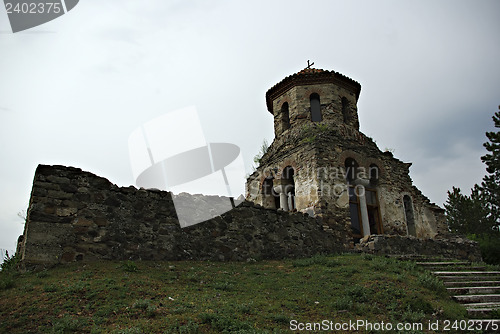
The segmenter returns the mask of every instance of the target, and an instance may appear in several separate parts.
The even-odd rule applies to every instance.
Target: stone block
[[[109,224],[108,220],[104,218],[96,217],[94,220],[95,224],[100,227],[104,227],[108,225]]]
[[[68,184],[70,183],[70,179],[66,177],[61,177],[53,175],[49,175],[47,176],[46,177],[46,181],[53,183],[64,184]]]
[[[78,227],[91,227],[94,223],[93,221],[85,218],[75,218],[73,221],[73,226]]]
[[[47,196],[51,198],[65,200],[63,199],[68,199],[72,198],[72,194],[71,193],[67,193],[63,191],[51,190],[49,190]]]
[[[68,208],[64,207],[62,208],[57,208],[56,211],[56,215],[62,217],[60,216],[65,217],[70,216],[75,214],[78,210],[77,208],[69,207]]]

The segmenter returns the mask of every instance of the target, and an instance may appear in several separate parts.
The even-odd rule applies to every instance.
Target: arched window
[[[350,183],[354,181],[357,177],[358,168],[359,166],[357,162],[352,158],[348,158],[345,160],[346,178],[349,183]]]
[[[282,130],[283,131],[284,131],[290,128],[289,109],[289,105],[286,101],[282,106],[281,111]]]
[[[344,123],[348,123],[350,121],[349,102],[347,98],[346,97],[342,97],[341,101],[342,105],[342,111],[343,119]]]
[[[404,207],[405,213],[408,232],[408,235],[415,236],[416,236],[416,232],[414,215],[411,197],[407,195],[404,195],[403,200]]]
[[[375,186],[378,184],[379,176],[379,169],[377,165],[373,164],[372,163],[369,167],[369,172],[370,184],[371,186]]]
[[[320,99],[319,95],[316,93],[310,94],[311,119],[311,122],[321,122],[322,120],[321,110]]]

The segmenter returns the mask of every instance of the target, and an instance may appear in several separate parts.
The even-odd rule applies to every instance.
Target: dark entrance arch
[[[279,198],[279,194],[276,193],[273,188],[273,182],[274,178],[270,177],[267,177],[263,182],[262,186],[263,206],[267,208],[278,209],[280,206]]]
[[[414,216],[413,208],[412,203],[410,196],[406,195],[404,195],[403,200],[404,207],[407,226],[408,231],[408,235],[415,236],[416,238],[416,232]]]
[[[289,166],[288,166],[283,170],[282,177],[282,184],[285,184],[284,191],[285,189],[285,193],[288,198],[288,207],[289,211],[292,211],[296,209],[295,202],[295,188],[294,175],[294,171],[293,167]]]

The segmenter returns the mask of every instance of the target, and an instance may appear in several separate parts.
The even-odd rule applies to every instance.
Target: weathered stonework
[[[374,141],[359,131],[359,124],[356,104],[362,87],[358,83],[336,72],[317,69],[305,69],[300,72],[286,78],[269,90],[266,95],[268,109],[274,116],[275,139],[262,159],[258,168],[247,180],[247,199],[269,208],[283,208],[277,199],[282,188],[275,188],[286,180],[290,184],[286,190],[289,198],[289,209],[308,213],[313,216],[320,216],[331,229],[336,230],[344,245],[370,234],[408,235],[420,238],[433,238],[447,234],[444,210],[429,201],[412,183],[409,173],[410,163],[405,163],[393,157],[392,153],[380,151]],[[349,196],[349,188],[367,190],[372,202],[362,206],[361,196]],[[314,112],[313,99],[318,100],[319,108]],[[348,180],[349,168],[357,175]],[[367,208],[367,218],[363,219],[363,206]],[[370,224],[370,232],[362,223]]]
[[[456,236],[445,239],[419,239],[412,237],[408,237],[381,235],[374,235],[363,238],[356,246],[356,250],[377,255],[403,255],[409,257],[415,256],[434,257],[438,257],[454,259],[462,259],[474,262],[480,262],[482,259],[479,248],[476,242],[460,237]]]
[[[320,218],[313,218],[303,214],[295,214],[267,209],[246,201],[229,212],[205,222],[181,229],[177,220],[171,193],[157,190],[137,189],[133,187],[120,188],[105,179],[73,167],[40,165],[36,170],[24,234],[20,238],[17,252],[25,265],[47,265],[75,261],[116,260],[136,259],[151,260],[177,260],[186,259],[209,260],[231,260],[274,259],[309,256],[318,253],[330,253],[343,250],[342,246],[331,232],[325,229]],[[199,206],[211,206],[210,196],[180,194],[194,197]]]

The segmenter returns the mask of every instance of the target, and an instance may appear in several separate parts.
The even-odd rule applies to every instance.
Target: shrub
[[[500,265],[500,237],[499,233],[494,233],[491,235],[468,235],[469,238],[479,243],[481,254],[483,261],[489,264],[493,264]]]
[[[58,289],[56,285],[50,284],[51,285],[46,285],[43,287],[43,291],[46,292],[56,292]]]
[[[416,323],[421,322],[425,318],[425,314],[421,311],[416,311],[412,310],[410,306],[408,305],[406,309],[402,314],[401,317],[401,321],[411,323]]]
[[[53,321],[53,333],[67,333],[80,331],[86,324],[85,322],[78,320],[80,319],[75,319],[68,315],[65,315],[61,318],[57,319]]]
[[[355,300],[359,302],[364,302],[368,301],[368,289],[362,286],[359,285],[355,285],[347,289],[347,294]]]
[[[137,327],[132,327],[130,328],[122,329],[114,331],[113,333],[116,334],[140,334],[144,332],[139,328]]]
[[[269,318],[276,323],[281,324],[289,324],[289,323],[291,319],[290,317],[284,314],[273,314],[275,315],[271,315]]]
[[[247,322],[236,319],[227,315],[222,314],[210,313],[204,313],[199,315],[202,323],[206,324],[210,324],[217,332],[226,333],[243,333],[253,329],[251,325]]]
[[[330,267],[333,267],[337,265],[337,264],[333,259],[329,259],[327,256],[323,255],[314,255],[313,257],[307,258],[298,259],[293,261],[292,264],[295,267],[306,267],[314,265],[322,265]]]
[[[222,282],[217,282],[214,286],[213,285],[214,289],[224,291],[230,291],[234,290],[234,284],[230,282],[226,281]]]
[[[133,303],[132,308],[138,309],[142,309],[145,310],[150,306],[151,302],[151,300],[147,299],[143,299],[141,300],[137,300]]]
[[[4,274],[0,274],[0,291],[2,290],[6,290],[14,287],[15,286],[15,282],[12,276],[13,275]]]
[[[427,301],[417,296],[418,297],[412,298],[407,298],[404,303],[406,309],[415,312],[419,312],[427,314],[431,314],[435,311],[434,310],[431,304]]]
[[[341,296],[334,301],[332,305],[334,308],[335,309],[340,311],[345,310],[351,310],[353,306],[353,301],[351,297],[349,296]]]
[[[16,254],[10,257],[7,251],[5,256],[4,261],[0,266],[0,270],[3,272],[10,272],[16,270],[18,264],[20,259],[18,255]]]
[[[426,272],[427,273],[424,273],[418,274],[417,279],[420,284],[424,287],[439,294],[440,295],[447,295],[447,291],[445,287],[441,281],[436,277],[431,274]]]
[[[124,271],[129,272],[137,272],[138,270],[138,268],[134,261],[128,261],[124,263],[123,263],[121,267]]]
[[[187,324],[182,324],[176,323],[168,328],[167,329],[164,333],[169,334],[190,334],[199,333],[199,325],[196,323],[189,320]]]

